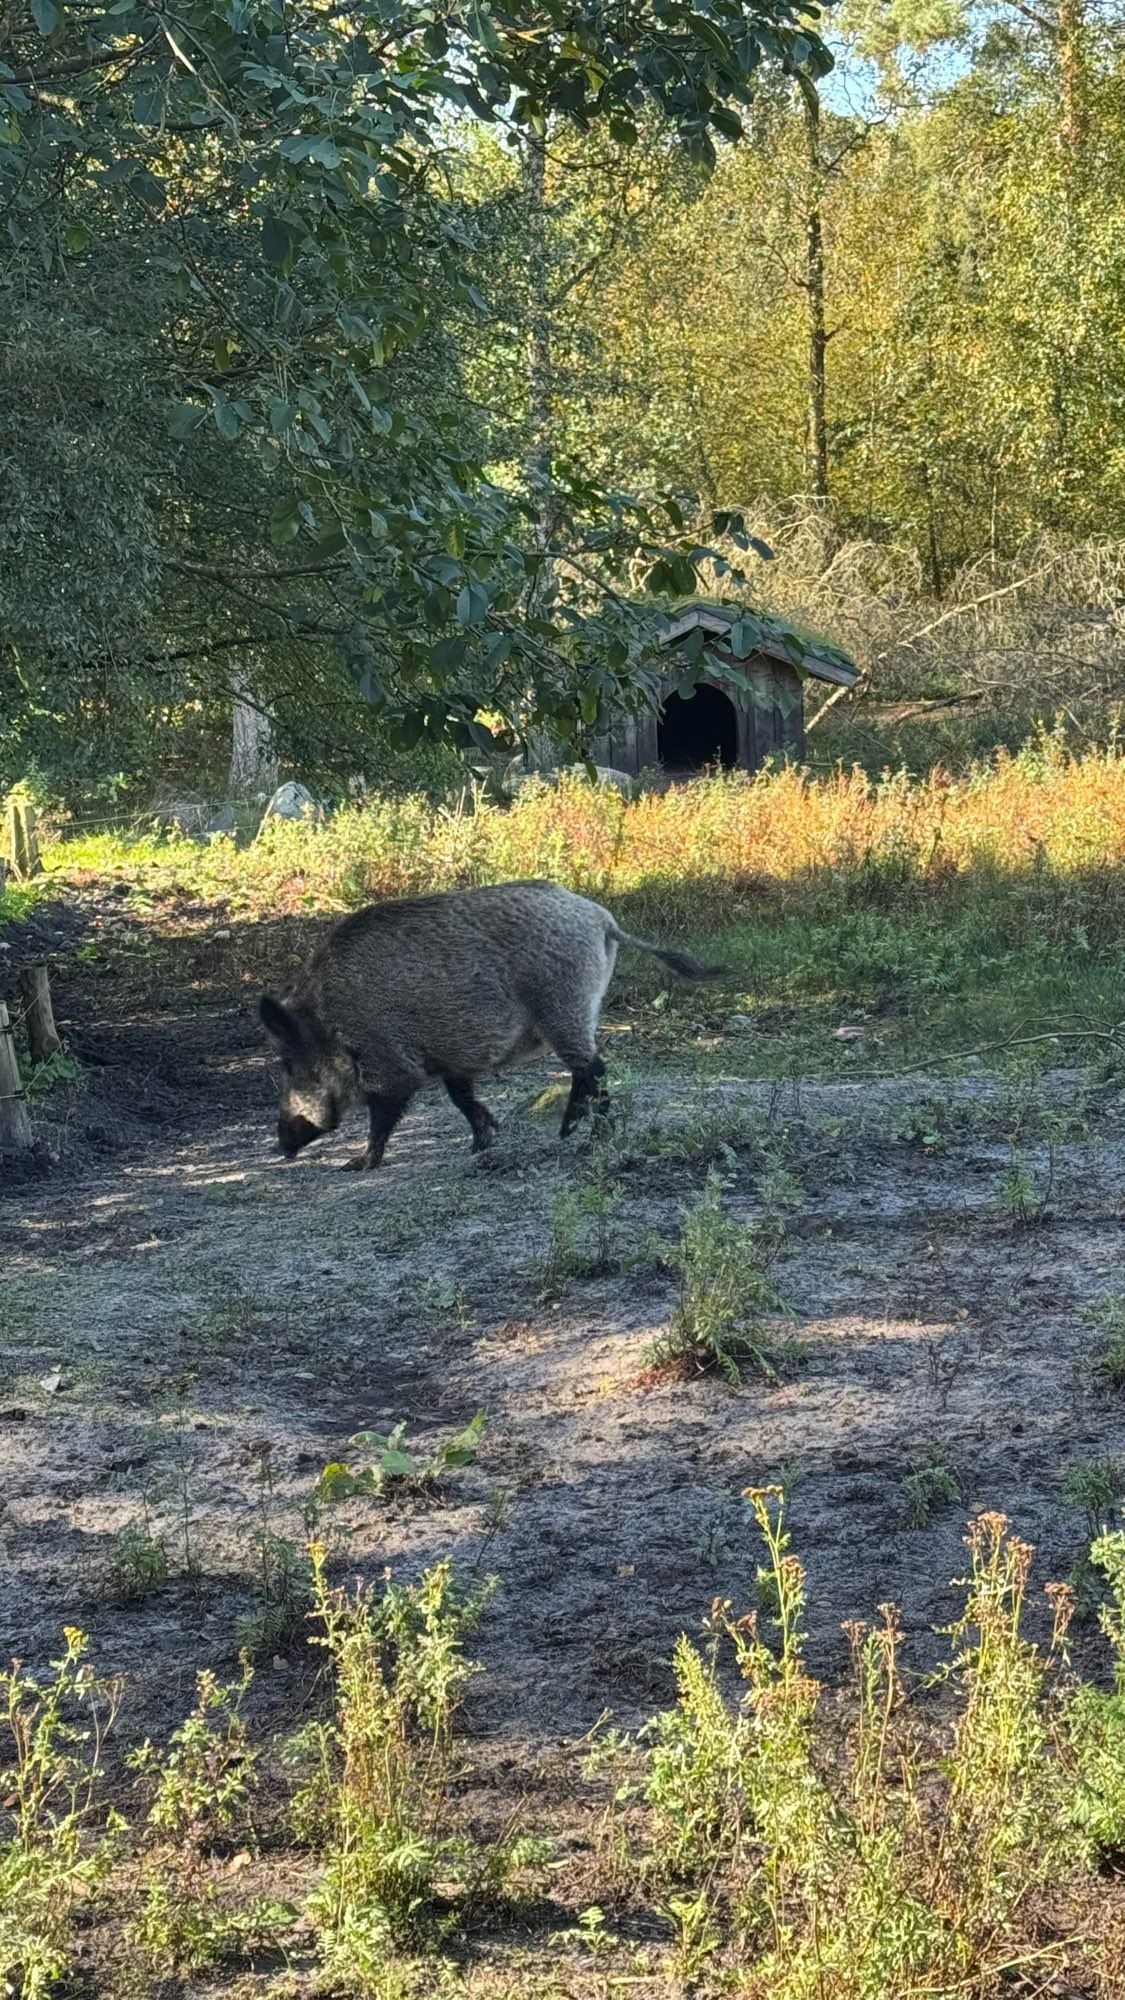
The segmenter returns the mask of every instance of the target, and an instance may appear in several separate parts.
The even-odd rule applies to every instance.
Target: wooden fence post
[[[22,1153],[32,1148],[32,1130],[23,1091],[7,1007],[0,1002],[0,1152]]]
[[[28,880],[41,872],[41,859],[39,850],[36,811],[31,802],[17,795],[9,798],[5,814],[5,838],[11,870],[15,881]]]
[[[22,1016],[31,1058],[36,1063],[44,1061],[61,1050],[62,1043],[54,1021],[47,965],[39,964],[25,968],[18,976]]]

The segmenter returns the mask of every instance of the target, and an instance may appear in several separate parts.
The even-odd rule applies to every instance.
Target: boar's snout
[[[282,1116],[278,1122],[278,1136],[281,1150],[287,1159],[292,1159],[305,1146],[322,1135],[320,1129],[309,1120],[301,1116]]]

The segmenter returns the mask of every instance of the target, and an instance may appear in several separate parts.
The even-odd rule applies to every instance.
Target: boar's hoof
[[[356,1171],[373,1170],[380,1165],[381,1161],[366,1151],[352,1157],[343,1164],[341,1171]]]

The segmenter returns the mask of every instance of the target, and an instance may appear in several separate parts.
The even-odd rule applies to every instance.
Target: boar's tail
[[[611,918],[607,934],[621,944],[629,945],[654,955],[680,977],[687,979],[704,980],[721,978],[728,969],[724,966],[703,964],[686,954],[642,939],[621,928]]]

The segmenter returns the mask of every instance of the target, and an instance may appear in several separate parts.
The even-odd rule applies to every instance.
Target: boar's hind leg
[[[601,1057],[595,1052],[594,1056],[583,1063],[572,1066],[572,1082],[570,1094],[560,1130],[560,1136],[566,1137],[586,1114],[591,1105],[597,1115],[608,1111],[609,1099],[604,1081],[606,1066]]]
[[[484,1151],[491,1144],[493,1134],[498,1128],[498,1122],[490,1111],[476,1096],[472,1078],[446,1076],[444,1080],[446,1089],[452,1102],[468,1121],[472,1131],[474,1152]]]
[[[365,1152],[347,1163],[350,1168],[360,1170],[377,1168],[381,1164],[388,1138],[403,1115],[409,1102],[409,1095],[369,1094],[366,1099],[369,1115],[369,1139]]]

